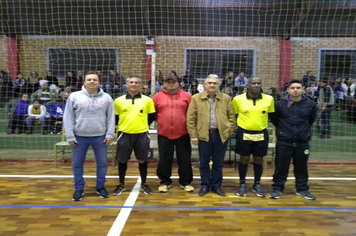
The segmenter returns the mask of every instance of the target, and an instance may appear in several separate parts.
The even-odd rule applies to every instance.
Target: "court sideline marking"
[[[140,192],[141,178],[138,178],[138,179],[127,199],[120,211],[109,232],[107,235],[109,236],[113,236],[120,235],[133,208]]]
[[[0,178],[73,178],[73,175],[0,175]],[[346,177],[309,177],[309,180],[316,180],[335,181],[356,181],[356,178]],[[228,180],[237,180],[240,178],[238,177],[233,177],[225,176],[227,177],[223,177],[223,179]],[[139,176],[127,176],[124,178],[129,179],[136,179],[141,177]],[[116,179],[120,178],[116,175],[117,176],[109,176],[109,175],[105,177],[108,179]],[[85,175],[82,177],[87,178],[96,178],[96,176],[94,175]],[[147,176],[147,179],[158,179],[158,177],[156,176]],[[272,177],[263,177],[260,179],[267,180],[271,180],[274,178]],[[173,176],[170,178],[174,179],[178,179],[180,177],[178,176]],[[291,180],[295,180],[295,177],[289,177],[286,179]],[[195,176],[192,178],[196,179],[200,179],[200,177],[199,176]],[[246,177],[246,179],[254,179],[254,177]]]

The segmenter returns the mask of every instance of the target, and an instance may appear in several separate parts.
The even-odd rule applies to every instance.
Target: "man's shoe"
[[[283,193],[279,190],[275,189],[273,189],[270,195],[270,198],[275,199],[279,199],[282,194]]]
[[[84,196],[84,191],[82,190],[76,190],[73,195],[72,200],[75,201],[81,201],[82,199],[83,194]]]
[[[161,193],[165,193],[169,191],[167,190],[172,186],[170,185],[161,185],[158,187],[158,191]]]
[[[101,187],[103,188],[96,189],[97,193],[98,194],[100,198],[107,198],[109,197],[109,193],[106,191],[105,187]]]
[[[46,131],[42,131],[43,136],[44,135],[47,135],[49,133]]]
[[[126,190],[126,187],[123,185],[121,184],[117,186],[113,192],[113,195],[119,195]]]
[[[226,195],[222,189],[220,188],[218,189],[212,189],[212,193],[213,192],[220,196],[225,197]]]
[[[153,193],[149,186],[148,185],[144,183],[144,184],[141,185],[140,191],[141,191],[146,194],[149,195],[151,195]]]
[[[262,189],[262,188],[260,184],[255,184],[252,189],[252,192],[256,193],[257,196],[262,198],[263,197],[267,196],[266,195],[266,194]]]
[[[15,134],[20,134],[20,132],[18,128],[15,129]]]
[[[244,184],[240,184],[240,186],[239,186],[237,191],[236,194],[237,195],[243,197],[247,196],[246,195],[246,185]]]
[[[182,188],[187,192],[193,192],[194,191],[194,187],[190,185],[185,185],[187,186],[180,185],[181,189]]]
[[[298,191],[297,190],[296,195],[304,197],[306,199],[310,200],[314,200],[317,198],[308,191]]]
[[[7,133],[8,134],[12,134],[13,132],[12,128],[11,130],[10,128]]]
[[[199,196],[203,196],[207,194],[209,192],[209,188],[204,186],[203,188],[202,186],[199,192]]]

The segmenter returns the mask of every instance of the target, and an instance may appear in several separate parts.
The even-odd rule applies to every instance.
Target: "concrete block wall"
[[[8,71],[7,58],[7,37],[5,36],[0,36],[0,70],[3,70]]]

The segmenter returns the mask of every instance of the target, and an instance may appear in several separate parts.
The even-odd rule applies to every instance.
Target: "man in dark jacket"
[[[309,187],[307,184],[308,180],[308,171],[307,164],[309,156],[309,141],[311,138],[311,127],[315,120],[316,116],[316,103],[306,97],[302,97],[303,88],[300,80],[291,80],[287,89],[288,94],[286,97],[275,102],[275,112],[271,117],[272,122],[276,128],[277,143],[276,148],[275,171],[273,177],[273,190],[270,196],[271,198],[278,199],[282,194],[288,174],[291,159],[293,156],[294,173],[296,180],[296,194],[310,200],[314,200],[316,198],[308,191]]]

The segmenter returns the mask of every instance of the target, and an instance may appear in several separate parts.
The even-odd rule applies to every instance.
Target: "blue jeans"
[[[320,135],[330,135],[331,131],[331,127],[330,123],[331,119],[331,114],[332,108],[328,108],[322,112],[320,112],[320,119],[319,123],[320,131]]]
[[[105,186],[105,179],[107,171],[107,147],[104,143],[105,135],[102,136],[88,137],[79,136],[75,136],[76,140],[76,146],[72,150],[72,169],[74,177],[75,190],[84,190],[84,186],[85,184],[83,176],[84,168],[84,164],[89,146],[91,146],[94,152],[97,167],[96,178],[97,176],[96,189],[101,188]]]
[[[200,166],[199,166],[201,178],[201,185],[215,190],[221,188],[221,185],[223,177],[222,173],[224,161],[225,154],[227,149],[227,140],[223,144],[220,137],[218,132],[214,133],[210,133],[208,142],[203,141],[199,141],[198,147],[199,153]],[[210,158],[213,162],[211,172],[209,166]]]

